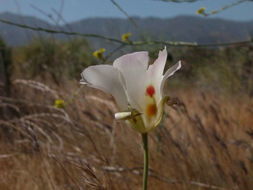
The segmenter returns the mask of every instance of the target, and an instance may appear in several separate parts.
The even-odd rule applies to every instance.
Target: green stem
[[[143,147],[144,153],[144,160],[143,175],[143,185],[142,189],[145,190],[147,190],[148,178],[148,174],[149,160],[148,145],[148,135],[147,133],[143,133],[142,136]]]

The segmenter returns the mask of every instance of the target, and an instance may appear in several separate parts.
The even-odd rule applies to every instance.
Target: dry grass
[[[111,97],[98,91],[84,87],[80,89],[72,84],[65,84],[64,88],[57,87],[53,90],[44,84],[37,83],[33,81],[17,80],[13,82],[12,98],[0,97],[0,189],[10,190],[17,189],[35,190],[46,189],[52,190],[73,189],[101,189],[118,190],[141,189],[142,155],[140,136],[128,126],[113,119],[113,114],[116,109]],[[200,189],[211,189],[228,190],[232,189],[251,190],[253,186],[253,100],[246,96],[235,96],[227,97],[197,90],[176,90],[172,95],[178,98],[177,104],[166,108],[164,120],[159,128],[150,133],[150,180],[149,184],[150,190],[167,189],[183,190]],[[68,103],[64,109],[53,108],[54,99],[59,97],[63,99]]]

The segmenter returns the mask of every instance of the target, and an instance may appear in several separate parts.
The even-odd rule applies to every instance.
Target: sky
[[[51,14],[56,20],[57,16],[57,12],[61,12],[62,16],[66,22],[70,22],[80,20],[84,18],[95,17],[119,17],[124,18],[125,16],[119,9],[114,6],[110,0],[0,0],[0,13],[8,11],[9,12],[25,15],[34,16],[50,22],[54,22],[46,15]],[[206,7],[207,10],[215,10],[238,0],[202,0],[192,3],[170,3],[157,0],[115,0],[130,16],[149,17],[171,18],[180,15],[196,15],[195,12],[201,7]],[[210,16],[213,18],[220,18],[241,21],[246,21],[253,20],[253,1],[249,2],[246,2],[226,10],[218,14]]]

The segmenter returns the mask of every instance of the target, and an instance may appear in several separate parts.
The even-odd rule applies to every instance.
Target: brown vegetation
[[[33,81],[23,80],[15,80],[13,83],[11,97],[0,97],[0,189],[12,190],[17,189],[27,190],[42,189],[92,189],[129,190],[141,188],[142,152],[140,135],[124,123],[114,120],[113,114],[117,109],[113,102],[112,97],[99,91],[84,87],[80,87],[78,83],[64,83],[64,87],[54,86],[49,87],[44,84]],[[172,189],[178,190],[203,189],[233,189],[250,190],[253,186],[253,101],[247,95],[235,95],[230,97],[196,89],[180,89],[171,91],[170,95],[178,98],[175,105],[167,107],[162,125],[150,133],[150,171],[149,190]],[[66,104],[63,109],[53,107],[54,99],[64,99]]]

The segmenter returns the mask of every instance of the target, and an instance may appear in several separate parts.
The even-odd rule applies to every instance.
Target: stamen
[[[153,86],[151,85],[149,85],[146,89],[146,95],[150,96],[151,97],[155,94],[155,90]]]

